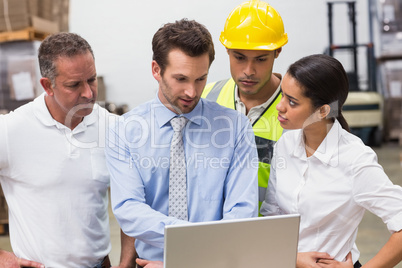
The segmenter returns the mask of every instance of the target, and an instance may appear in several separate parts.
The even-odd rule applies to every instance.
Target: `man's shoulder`
[[[235,110],[221,105],[217,103],[217,102],[202,98],[200,101],[202,101],[205,108],[206,109],[208,109],[216,113],[216,112],[220,113],[224,113],[237,116],[239,114],[240,114],[239,112]]]
[[[220,118],[225,118],[229,119],[234,122],[234,121],[238,121],[240,123],[244,124],[249,122],[248,118],[244,115],[242,114],[238,111],[221,105],[213,101],[211,101],[207,99],[202,99],[199,101],[202,101],[204,108],[204,112],[203,116],[215,119]]]
[[[118,117],[118,115],[110,112],[105,108],[96,103],[95,104],[91,114],[86,116],[84,120],[88,120],[85,122],[89,123],[93,122],[91,123],[100,124],[98,125],[106,124],[112,120],[117,119]]]
[[[144,103],[140,104],[127,112],[128,113],[123,114],[121,118],[126,119],[130,117],[137,116],[143,117],[151,113],[151,108],[153,105],[157,105],[158,104],[154,101],[156,100],[151,100]]]
[[[33,102],[29,102],[29,103],[23,105],[19,107],[13,111],[8,112],[10,113],[0,115],[0,117],[2,117],[4,122],[9,120],[13,120],[12,121],[20,119],[21,120],[29,120],[30,116],[33,115],[33,105],[32,107]]]

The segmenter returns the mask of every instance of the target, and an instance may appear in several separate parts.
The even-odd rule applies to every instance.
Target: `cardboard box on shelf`
[[[383,33],[381,36],[381,49],[380,53],[382,57],[389,56],[387,57],[402,55],[402,41],[401,34],[400,32],[396,33],[390,32],[392,33]]]
[[[402,97],[398,98],[390,98],[385,100],[385,130],[386,138],[387,140],[392,139],[399,139],[399,142],[402,146]]]
[[[38,2],[41,0],[28,0],[28,11],[30,15],[35,16],[39,16],[39,9]]]
[[[54,33],[59,31],[59,27],[57,22],[46,20],[39,17],[33,16],[29,16],[25,14],[20,15],[16,15],[6,22],[4,18],[0,18],[0,32],[9,32],[21,30],[31,27],[36,30],[41,32],[50,33]]]
[[[60,12],[58,19],[59,30],[64,32],[68,32],[69,30],[69,0],[62,0]]]
[[[379,65],[382,75],[381,81],[383,81],[384,95],[387,98],[402,98],[402,56],[400,60],[389,60],[384,62]]]
[[[64,32],[68,27],[68,1],[64,0],[4,0],[0,2],[0,32],[9,32],[21,30],[31,27],[39,31],[50,33],[58,32],[62,26]]]
[[[33,8],[33,12],[35,10],[32,6],[31,4],[36,4],[35,1],[30,4],[29,1],[31,0],[3,0],[1,1],[0,2],[0,12],[1,16],[10,16],[18,14],[28,14],[29,12],[29,7]]]
[[[31,19],[31,24],[34,29],[40,31],[48,33],[54,33],[59,32],[59,27],[57,22],[46,20],[39,17],[32,16]]]
[[[36,86],[36,80],[38,76],[36,72],[36,68],[37,60],[34,56],[24,56],[22,57],[12,57],[8,58],[8,82],[10,89],[10,99],[18,101],[25,100],[31,100],[35,98]]]
[[[0,32],[10,31],[21,30],[19,29],[24,29],[30,26],[30,18],[29,14],[17,14],[7,17],[1,17],[0,15]]]
[[[382,16],[382,28],[383,32],[398,32],[402,31],[402,0],[383,0],[379,2],[381,3]]]
[[[30,11],[28,7],[29,5],[27,0],[14,0],[12,1],[8,0],[0,1],[0,31],[10,31],[24,28],[29,26]]]
[[[69,5],[69,0],[39,0],[38,7],[39,5],[39,16],[43,18],[57,23],[60,31],[68,31],[68,27]]]
[[[30,101],[35,97],[41,94],[44,91],[39,82],[41,76],[37,57],[38,49],[41,42],[39,41],[20,41],[18,42],[10,42],[0,43],[0,109],[11,111]]]

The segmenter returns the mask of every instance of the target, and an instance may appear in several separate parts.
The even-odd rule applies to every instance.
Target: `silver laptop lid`
[[[184,225],[173,225],[165,227],[164,264],[164,268],[194,268],[217,267],[221,268],[252,267],[267,267],[294,268],[296,264],[297,250],[299,229],[300,215],[296,214],[242,219],[214,221],[210,222],[191,223]]]

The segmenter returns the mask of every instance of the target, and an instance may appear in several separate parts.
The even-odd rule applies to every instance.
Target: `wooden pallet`
[[[45,39],[49,34],[49,33],[42,32],[34,29],[33,27],[29,27],[27,28],[22,30],[7,32],[0,32],[0,42],[20,41],[23,40],[30,41],[37,40],[41,41]]]

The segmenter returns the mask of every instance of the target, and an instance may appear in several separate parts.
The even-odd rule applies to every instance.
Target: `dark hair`
[[[94,58],[94,55],[91,47],[87,41],[77,34],[72,33],[60,32],[61,33],[56,33],[49,36],[42,42],[39,48],[38,55],[40,69],[42,77],[45,77],[50,79],[54,86],[55,77],[57,76],[57,72],[55,62],[58,58],[63,57],[72,57],[76,55],[83,54],[90,52]]]
[[[287,73],[297,81],[303,89],[303,95],[312,100],[314,108],[316,109],[326,104],[330,105],[331,111],[327,118],[336,118],[340,123],[343,129],[349,131],[349,127],[345,119],[342,114],[342,107],[346,100],[349,90],[349,84],[347,75],[341,63],[336,59],[330,56],[322,54],[316,54],[302,58],[294,63],[288,68]]]
[[[207,52],[209,56],[209,64],[211,65],[214,59],[215,55],[214,47],[211,35],[205,26],[193,20],[182,19],[173,23],[168,23],[162,26],[155,34],[152,41],[153,59],[157,62],[161,69],[161,74],[162,76],[168,63],[168,53],[173,49],[180,49],[189,56],[194,57],[200,56]]]

